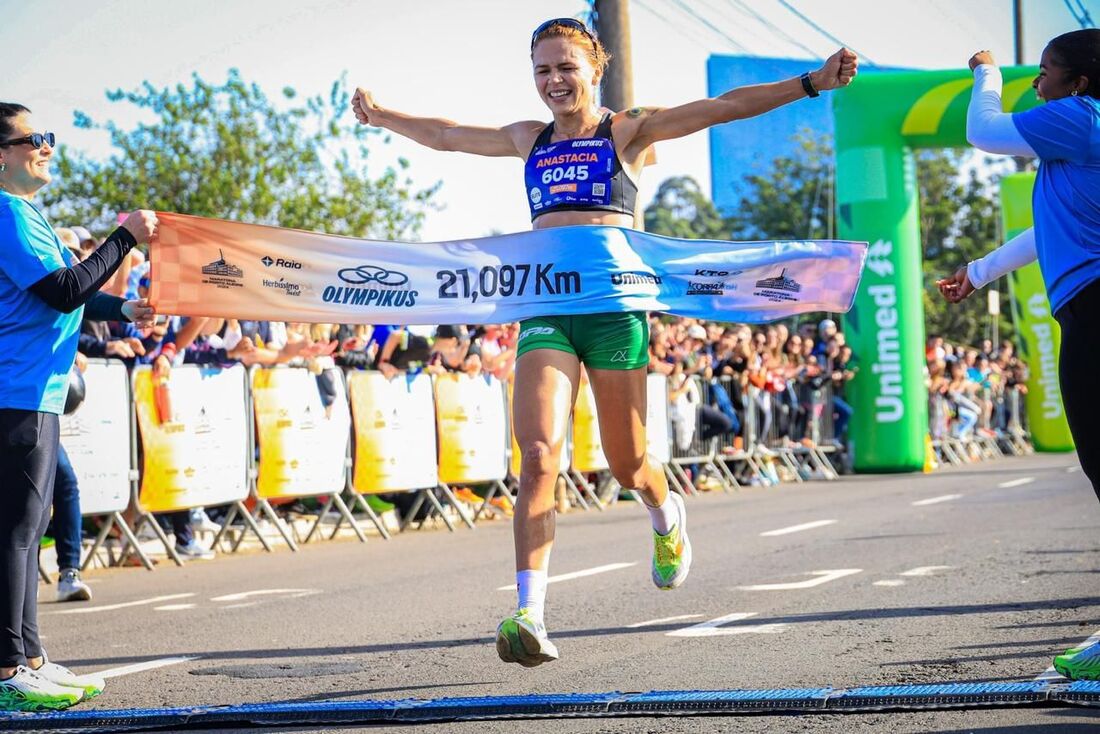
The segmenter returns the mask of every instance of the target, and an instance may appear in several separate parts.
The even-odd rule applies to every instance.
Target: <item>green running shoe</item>
[[[1100,641],[1085,646],[1069,649],[1054,658],[1053,666],[1058,673],[1071,680],[1100,680]]]
[[[0,680],[0,711],[9,711],[40,712],[66,709],[84,699],[84,690],[58,685],[25,666],[18,666],[14,676],[5,680]]]
[[[655,585],[662,590],[670,590],[682,584],[689,574],[692,557],[692,551],[686,525],[686,510],[683,500],[679,494],[670,490],[668,499],[676,505],[679,516],[679,522],[671,528],[668,534],[662,535],[654,531],[654,550],[652,570],[652,578]]]
[[[557,660],[559,656],[555,645],[549,640],[544,624],[531,616],[526,608],[521,608],[514,614],[501,622],[497,629],[496,644],[498,655],[502,661],[519,663],[525,667],[534,667],[546,662]]]
[[[87,701],[101,694],[106,684],[104,678],[98,675],[90,674],[79,675],[64,666],[51,662],[47,658],[43,665],[33,671],[53,684],[65,687],[78,689],[83,691],[83,700]]]

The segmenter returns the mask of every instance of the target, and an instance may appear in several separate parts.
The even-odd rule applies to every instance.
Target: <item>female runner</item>
[[[1066,416],[1082,467],[1100,500],[1100,428],[1095,407],[1100,404],[1100,383],[1095,378],[1095,366],[1100,358],[1100,186],[1100,29],[1086,29],[1063,34],[1050,41],[1042,54],[1039,73],[1033,84],[1042,106],[1017,114],[1002,113],[1001,100],[1002,77],[989,51],[979,51],[969,61],[975,80],[967,121],[967,137],[973,146],[990,153],[1038,157],[1040,162],[1033,195],[1034,226],[983,258],[961,267],[954,275],[936,283],[947,300],[955,304],[990,282],[1038,258],[1053,315],[1062,329],[1059,376]],[[1100,680],[1100,642],[1069,650],[1055,658],[1054,667],[1066,678]]]
[[[738,88],[719,96],[671,108],[638,108],[616,113],[602,113],[596,91],[610,57],[594,34],[578,20],[553,18],[536,28],[530,41],[535,88],[551,113],[553,122],[523,121],[497,128],[465,126],[445,119],[413,116],[377,105],[368,91],[358,88],[351,105],[360,123],[383,127],[433,149],[525,159],[525,181],[534,229],[588,224],[633,228],[639,178],[648,148],[656,142],[682,137],[721,123],[755,116],[802,98],[847,85],[857,72],[857,55],[841,48],[818,70],[786,81]],[[683,501],[669,490],[661,466],[647,457],[645,428],[648,327],[646,313],[610,313],[580,316],[531,318],[521,324],[515,380],[514,432],[522,454],[520,485],[514,520],[518,598],[517,611],[499,625],[496,646],[501,660],[533,666],[559,658],[543,623],[548,563],[555,532],[555,488],[560,454],[584,363],[594,392],[604,451],[614,477],[624,488],[636,489],[650,512],[654,533],[652,580],[661,589],[677,588],[687,576],[692,558]],[[576,190],[566,194],[542,181],[575,146],[598,159],[582,173],[574,168]]]

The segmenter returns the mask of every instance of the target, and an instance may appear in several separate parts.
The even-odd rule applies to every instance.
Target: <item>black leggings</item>
[[[0,668],[26,665],[27,659],[43,655],[37,626],[38,557],[39,544],[49,521],[59,438],[59,422],[56,414],[13,409],[0,409]]]
[[[1054,315],[1061,328],[1061,340],[1059,374],[1062,396],[1068,422],[1082,468],[1100,500],[1100,373],[1100,278],[1082,290]]]

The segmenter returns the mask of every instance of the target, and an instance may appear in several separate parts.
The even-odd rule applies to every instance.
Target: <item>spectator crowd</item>
[[[792,326],[782,323],[763,326],[711,323],[689,318],[654,314],[650,316],[649,371],[669,377],[669,403],[674,445],[686,450],[692,441],[723,437],[730,451],[749,444],[749,426],[762,452],[768,447],[826,442],[841,450],[853,408],[846,395],[846,384],[860,372],[857,358],[833,319],[811,320]],[[293,364],[306,367],[315,375],[322,402],[328,408],[337,398],[336,369],[372,369],[391,377],[401,372],[453,372],[509,379],[514,369],[520,324],[413,326],[310,324],[160,316],[151,328],[139,329],[128,323],[84,320],[80,331],[78,365],[86,358],[106,358],[152,367],[157,414],[162,423],[174,419],[167,379],[173,366],[188,364],[212,366]],[[953,345],[934,335],[927,344],[927,378],[933,418],[942,415],[943,423],[932,427],[958,437],[1008,428],[1003,396],[1006,389],[1023,386],[1027,370],[1008,341],[996,349],[988,339],[978,349]],[[202,510],[169,514],[160,520],[175,536],[175,551],[185,559],[209,559],[214,553],[195,540],[195,530],[217,528]],[[80,580],[72,548],[79,547],[79,529],[55,528],[62,568],[59,598],[88,599],[91,591]],[[136,248],[102,290],[129,299],[147,297],[150,265]],[[56,494],[55,516],[70,527],[79,516],[79,496],[71,466],[58,476],[72,488]],[[95,250],[99,242],[83,227],[58,229],[59,238],[79,261]]]

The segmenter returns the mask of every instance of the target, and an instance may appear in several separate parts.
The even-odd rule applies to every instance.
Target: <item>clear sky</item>
[[[105,133],[72,128],[73,110],[80,109],[98,120],[133,121],[122,104],[107,102],[104,90],[136,88],[144,79],[161,86],[188,81],[193,71],[210,81],[223,82],[228,68],[237,67],[245,80],[259,83],[273,98],[287,84],[305,96],[323,92],[345,71],[351,84],[371,89],[378,104],[414,114],[440,116],[471,124],[500,125],[521,119],[550,119],[533,87],[529,58],[530,31],[546,18],[583,15],[589,5],[582,0],[264,0],[174,0],[62,0],[44,3],[6,3],[0,34],[6,69],[1,98],[30,106],[40,126],[55,132],[71,146],[101,157],[109,152]],[[838,47],[776,0],[631,0],[636,104],[669,106],[706,96],[705,60],[712,53],[806,58],[808,68]],[[1013,58],[1011,0],[787,0],[790,6],[876,64],[930,68],[963,68],[973,51],[989,47],[1002,64]],[[412,177],[423,187],[442,180],[437,202],[443,209],[429,212],[420,236],[426,240],[447,240],[530,228],[520,161],[434,152],[396,137],[371,155],[379,169],[400,155],[410,160]],[[658,163],[646,169],[641,189],[642,203],[648,202],[659,183],[672,175],[692,175],[709,191],[707,135],[658,145]],[[1024,0],[1025,63],[1035,64],[1048,38],[1080,27],[1063,0]],[[1100,0],[1080,0],[1093,19],[1100,19]],[[823,100],[805,100],[795,104],[822,104]]]

